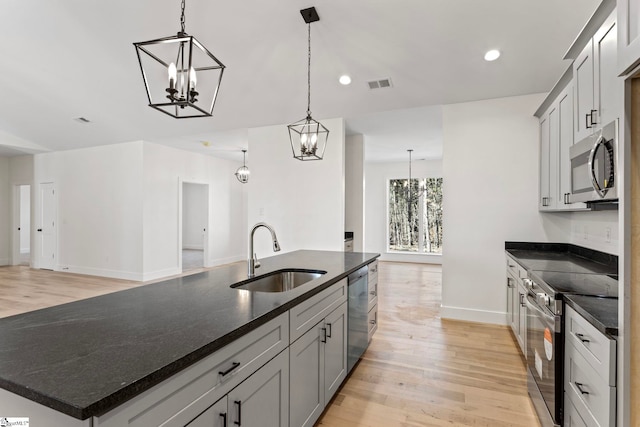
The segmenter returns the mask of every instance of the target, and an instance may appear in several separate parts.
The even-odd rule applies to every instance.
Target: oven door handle
[[[537,303],[533,298],[531,294],[527,294],[526,303],[527,309],[534,311],[541,316],[552,325],[556,324],[555,320],[555,316],[552,315],[542,310]]]

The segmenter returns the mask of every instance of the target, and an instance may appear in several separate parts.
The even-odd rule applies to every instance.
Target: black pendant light
[[[212,115],[220,84],[225,66],[193,36],[188,35],[185,31],[185,0],[181,1],[181,29],[176,35],[144,42],[134,43],[141,70],[150,107],[176,118],[208,117]]]
[[[244,184],[248,182],[250,174],[250,170],[249,169],[246,165],[245,163],[246,159],[246,154],[247,150],[243,148],[242,153],[243,151],[243,166],[239,168],[238,169],[235,173],[235,175],[239,182],[243,183]]]
[[[288,128],[293,157],[301,161],[312,160],[320,160],[323,158],[329,133],[329,130],[319,122],[312,118],[310,109],[311,89],[310,77],[311,61],[311,23],[320,20],[314,6],[300,11],[304,20],[308,26],[308,71],[307,75],[308,79],[308,94],[307,113],[305,118],[289,125]]]

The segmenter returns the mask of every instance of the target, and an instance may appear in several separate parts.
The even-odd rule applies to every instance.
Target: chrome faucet
[[[261,227],[267,228],[270,232],[272,237],[273,243],[273,248],[274,252],[280,251],[280,247],[274,230],[271,226],[263,222],[255,224],[251,230],[249,240],[249,248],[248,271],[248,277],[250,278],[255,276],[255,269],[260,267],[260,263],[257,258],[256,254],[254,252],[254,234],[257,229]]]

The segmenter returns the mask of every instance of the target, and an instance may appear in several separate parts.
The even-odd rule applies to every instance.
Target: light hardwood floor
[[[324,427],[435,426],[539,426],[526,392],[526,370],[510,332],[506,327],[440,319],[441,285],[441,270],[440,266],[381,262],[379,270],[379,327],[369,348],[317,424]],[[0,267],[0,318],[11,315],[142,285],[136,282],[30,269],[22,266]]]

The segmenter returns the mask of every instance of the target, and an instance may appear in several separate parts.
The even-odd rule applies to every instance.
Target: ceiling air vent
[[[375,80],[367,82],[369,89],[371,89],[388,88],[392,86],[390,77],[385,79],[377,80]]]
[[[89,122],[91,121],[84,117],[78,117],[74,119],[74,120],[80,123],[91,123]]]

